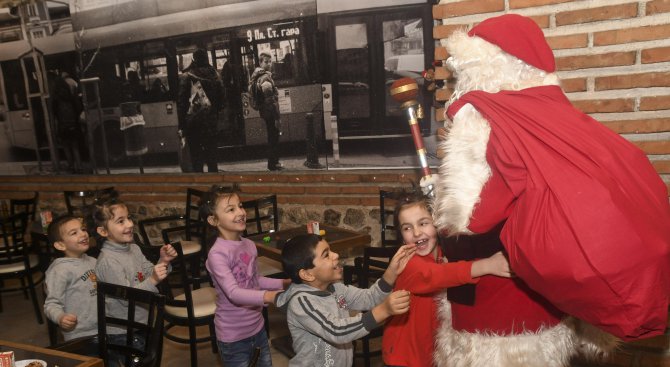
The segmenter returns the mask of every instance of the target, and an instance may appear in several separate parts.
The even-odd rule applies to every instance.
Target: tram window
[[[6,61],[2,63],[2,68],[4,84],[5,85],[8,105],[9,110],[12,111],[27,109],[27,103],[25,87],[23,79],[23,73],[18,60],[13,60],[11,61]]]

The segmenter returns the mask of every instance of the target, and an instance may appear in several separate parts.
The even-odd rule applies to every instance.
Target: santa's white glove
[[[436,180],[436,176],[430,175],[429,176],[425,176],[420,179],[419,185],[424,195],[429,196],[434,196],[434,188]]]

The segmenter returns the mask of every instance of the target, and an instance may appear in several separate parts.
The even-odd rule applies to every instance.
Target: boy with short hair
[[[393,258],[382,278],[368,289],[361,289],[341,283],[343,270],[337,254],[331,251],[327,242],[318,235],[307,234],[294,237],[286,243],[282,251],[282,263],[284,271],[293,281],[287,291],[278,295],[276,305],[287,311],[287,321],[293,341],[293,348],[296,354],[289,362],[289,366],[305,366],[320,365],[349,367],[353,365],[353,341],[364,336],[391,316],[406,313],[409,309],[409,292],[402,290],[390,293],[397,277],[402,271],[415,250],[415,245],[406,245],[401,247]],[[349,311],[364,311],[371,310],[351,316]]]
[[[87,255],[86,252],[89,248],[89,236],[86,230],[82,219],[69,214],[58,217],[52,221],[48,228],[49,240],[57,250],[64,252],[64,257],[56,259],[51,263],[45,274],[45,283],[46,297],[44,305],[44,313],[50,320],[59,325],[64,337],[65,341],[80,337],[97,334],[97,305],[96,276],[95,271],[96,259]]]

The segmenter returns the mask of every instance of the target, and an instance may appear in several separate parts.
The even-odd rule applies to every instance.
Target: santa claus
[[[541,30],[531,19],[516,14],[507,14],[483,21],[469,31],[456,31],[444,43],[450,56],[446,63],[456,78],[455,90],[447,106],[446,138],[439,145],[446,154],[441,163],[435,189],[435,224],[451,236],[487,232],[501,223],[500,239],[509,256],[510,265],[520,279],[481,279],[473,305],[451,304],[443,298],[440,311],[444,324],[438,335],[436,364],[451,366],[564,366],[579,347],[593,351],[611,348],[613,340],[596,331],[601,330],[627,341],[662,334],[667,326],[670,285],[670,209],[666,187],[642,151],[598,122],[573,107],[561,90],[552,52]],[[580,319],[598,328],[585,326]]]

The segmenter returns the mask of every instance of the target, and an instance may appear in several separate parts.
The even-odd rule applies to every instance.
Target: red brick
[[[278,204],[289,204],[310,205],[325,205],[325,197],[321,196],[299,196],[289,197],[283,196],[285,197],[278,197]]]
[[[355,206],[360,205],[360,199],[361,198],[357,197],[348,196],[350,197],[345,197],[341,196],[343,197],[325,197],[324,200],[324,204],[327,205],[344,205]]]
[[[633,28],[626,28],[622,29],[598,32],[594,33],[594,46],[598,46],[630,43],[640,41],[656,40],[670,38],[670,24],[666,24],[662,25],[648,26]]]
[[[586,91],[587,87],[587,78],[574,78],[572,79],[565,79],[561,80],[561,86],[563,90],[567,93],[572,92],[577,92]]]
[[[615,132],[620,134],[629,133],[653,133],[666,132],[670,131],[670,118],[659,118],[655,119],[631,120],[601,122],[606,126]]]
[[[632,141],[633,144],[637,146],[647,154],[670,154],[670,141]]]
[[[588,46],[588,34],[575,34],[573,35],[558,36],[552,37],[547,37],[546,39],[549,45],[553,50],[560,49],[585,48],[584,47]]]
[[[434,56],[434,60],[441,60],[439,61],[446,60],[449,56],[449,55],[445,47],[441,46],[437,46],[435,49]]]
[[[466,28],[465,26],[461,25],[439,25],[434,27],[433,28],[433,38],[436,39],[443,39],[448,37],[452,33],[457,30]]]
[[[642,50],[641,57],[641,61],[643,64],[663,62],[670,61],[670,47],[659,47],[661,48],[646,49]]]
[[[537,15],[533,16],[529,16],[529,18],[533,20],[540,28],[548,28],[550,24],[549,15]]]
[[[361,206],[378,207],[379,205],[379,198],[370,198],[366,197],[364,198],[360,198],[360,204]]]
[[[296,185],[288,185],[258,186],[246,185],[241,188],[243,193],[250,194],[257,194],[254,196],[258,197],[259,195],[286,194],[305,194],[305,187]]]
[[[451,89],[440,88],[435,90],[435,100],[440,101],[446,101],[449,99],[453,92]]]
[[[435,70],[435,74],[434,76],[436,80],[444,80],[448,79],[452,77],[452,73],[445,67],[436,67]]]
[[[670,172],[670,161],[668,160],[663,160],[661,161],[651,161],[651,162],[655,169],[659,174],[669,174]]]
[[[350,186],[342,187],[341,189],[341,193],[344,194],[378,194],[378,188],[375,186],[367,185],[365,186]]]
[[[627,89],[636,88],[659,87],[663,87],[670,86],[670,72],[654,72],[650,73],[630,74],[599,77],[595,79],[595,90]]]
[[[665,110],[670,109],[670,96],[658,96],[654,97],[643,97],[640,101],[640,105],[639,109],[642,111],[655,110]]]
[[[633,65],[635,62],[635,54],[634,50],[629,52],[615,52],[602,54],[588,55],[572,56],[557,58],[556,63],[557,69],[562,71],[569,70],[574,70],[592,68],[596,68],[612,66],[616,66]]]
[[[495,12],[504,10],[504,0],[466,0],[458,2],[441,4],[433,6],[433,15],[434,19],[441,19],[460,16],[484,13]]]
[[[340,192],[340,187],[338,186],[310,186],[305,188],[305,194],[339,194]]]
[[[653,0],[655,1],[650,1],[646,3],[646,13],[647,15],[651,15],[661,13],[670,12],[670,0]]]
[[[581,100],[572,102],[575,107],[586,113],[597,113],[620,112],[632,112],[634,109],[634,99],[599,99],[597,100]]]
[[[557,4],[570,2],[574,0],[509,0],[509,5],[510,9],[515,9],[533,7],[537,7],[545,5]]]
[[[356,183],[361,182],[361,175],[353,174],[338,174],[336,175],[324,175],[322,178],[323,182],[336,183]]]
[[[558,26],[587,23],[605,20],[618,19],[625,19],[637,17],[638,7],[637,3],[630,3],[628,4],[624,4],[584,9],[562,12],[556,14],[556,25]]]

